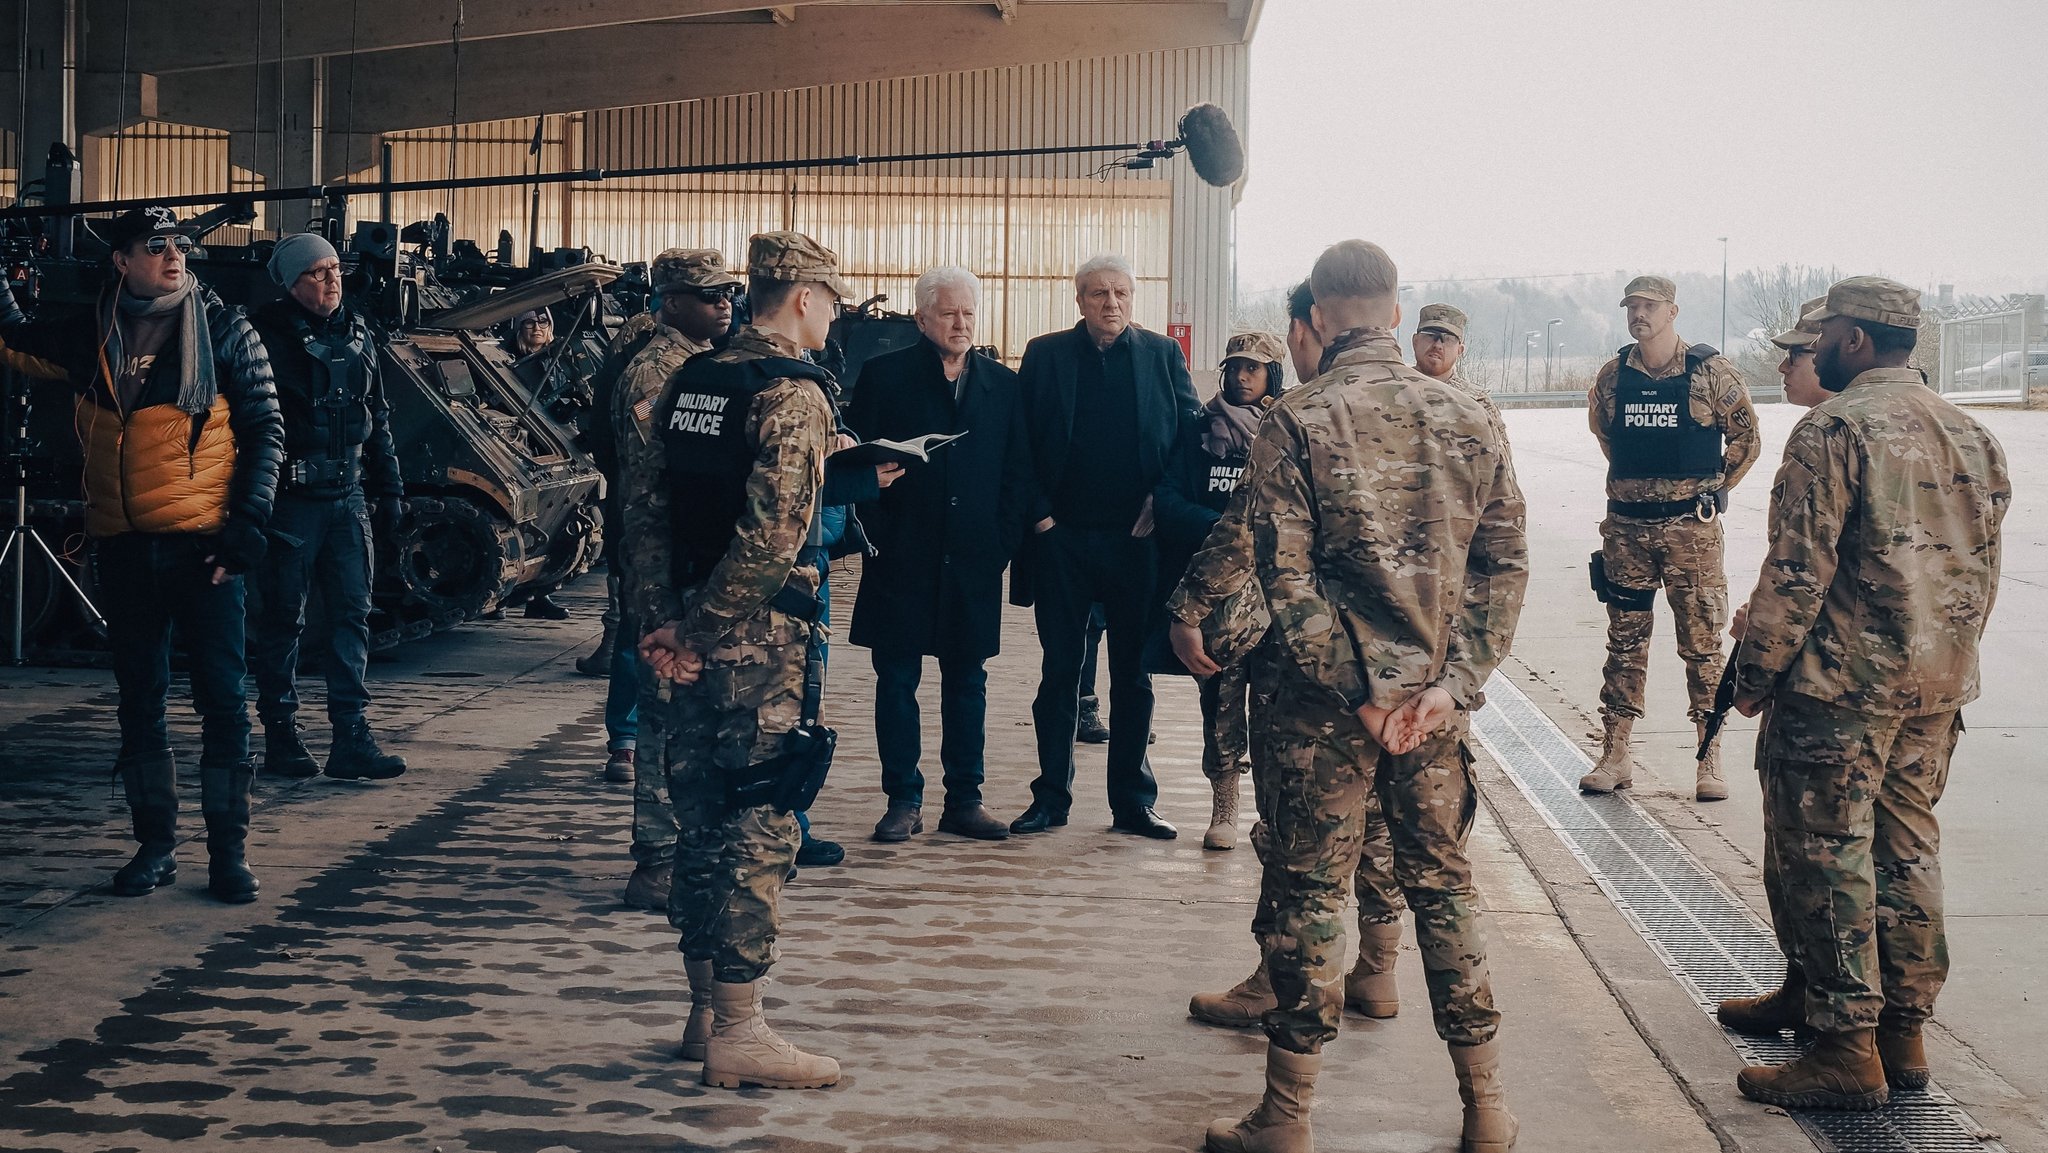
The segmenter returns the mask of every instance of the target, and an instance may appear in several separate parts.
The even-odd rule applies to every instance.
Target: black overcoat
[[[967,432],[965,438],[937,450],[929,463],[909,465],[907,473],[859,511],[874,551],[864,562],[848,638],[855,645],[888,652],[987,659],[999,652],[1002,606],[1002,573],[1023,532],[1028,466],[1016,374],[998,361],[978,353],[970,354],[962,394],[957,404],[935,345],[921,339],[915,346],[869,360],[863,365],[846,422],[860,439],[906,440],[932,433]]]
[[[1030,340],[1020,365],[1019,378],[1029,438],[1031,475],[1026,514],[1028,525],[1051,515],[1051,496],[1060,490],[1073,433],[1074,397],[1082,356],[1099,356],[1084,324]],[[1137,396],[1139,435],[1135,450],[1144,486],[1149,490],[1164,475],[1170,455],[1196,421],[1199,409],[1186,360],[1177,341],[1133,326],[1128,329]],[[1033,603],[1034,551],[1028,537],[1011,570],[1010,602],[1024,607]]]

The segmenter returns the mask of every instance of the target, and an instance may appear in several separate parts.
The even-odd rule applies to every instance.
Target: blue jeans
[[[372,552],[370,523],[363,495],[359,490],[335,499],[313,499],[280,492],[267,528],[267,553],[252,575],[262,601],[251,662],[257,687],[257,712],[267,726],[291,720],[300,708],[295,677],[309,596],[317,583],[322,595],[331,640],[322,667],[327,685],[327,714],[336,727],[363,714],[368,701],[365,679],[368,655]]]
[[[224,767],[239,764],[248,758],[249,723],[246,690],[244,591],[239,575],[217,586],[211,583],[212,566],[204,559],[218,547],[214,537],[191,534],[128,533],[99,541],[96,547],[97,596],[106,614],[111,659],[119,690],[118,716],[123,760],[169,750],[166,710],[171,677],[170,662],[173,627],[188,656],[193,705],[202,718],[202,765]]]

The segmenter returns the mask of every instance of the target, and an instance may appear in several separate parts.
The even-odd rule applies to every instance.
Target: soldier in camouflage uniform
[[[1223,668],[1204,650],[1203,625],[1210,621],[1215,633],[1265,632],[1264,598],[1239,595],[1254,578],[1246,504],[1250,490],[1242,481],[1168,602],[1169,632],[1176,654],[1197,675],[1219,676]],[[1360,951],[1342,986],[1345,1007],[1377,1020],[1396,1017],[1399,1007],[1395,971],[1406,900],[1394,876],[1393,843],[1376,792],[1365,794],[1364,838],[1354,879]],[[1257,1027],[1276,1003],[1263,952],[1252,974],[1229,990],[1192,995],[1189,1014],[1202,1022],[1230,1027]],[[1286,343],[1297,381],[1313,381],[1324,349],[1311,320],[1313,297],[1306,281],[1289,292]],[[1247,658],[1233,664],[1243,668],[1248,690],[1246,748],[1253,765],[1254,804],[1263,816],[1272,803],[1258,791],[1269,775],[1256,768],[1269,748],[1260,736],[1262,720],[1275,705],[1275,685],[1252,679],[1259,663]],[[1251,934],[1261,942],[1271,930],[1270,906],[1256,905]],[[1263,819],[1249,831],[1254,851],[1263,861],[1271,838]],[[1244,620],[1217,620],[1218,615],[1241,614]]]
[[[638,492],[660,483],[660,442],[653,417],[667,383],[688,359],[711,348],[730,326],[734,296],[743,284],[726,270],[722,255],[715,250],[668,249],[655,258],[650,271],[651,287],[660,299],[644,341],[609,394],[611,427],[617,454],[621,492]],[[636,866],[622,899],[627,906],[664,912],[668,909],[677,828],[666,782],[665,709],[654,697],[657,687],[631,644],[620,645],[614,658],[614,690],[634,693],[647,757],[636,748],[624,749],[627,778],[633,785],[632,854]],[[639,536],[626,530],[613,558],[623,594],[620,635],[638,638],[633,608],[653,596],[651,586],[667,583],[669,574],[631,563],[641,553]],[[685,1047],[701,1049],[702,1037],[689,1037]],[[708,1007],[708,986],[701,995]],[[700,1032],[709,1019],[698,1020]]]
[[[1411,340],[1417,370],[1426,375],[1457,387],[1466,392],[1482,406],[1503,442],[1507,440],[1504,420],[1497,405],[1488,392],[1457,370],[1465,347],[1464,334],[1469,319],[1463,311],[1447,303],[1431,303],[1423,306],[1418,314],[1417,329]]]
[[[1832,394],[1793,429],[1772,493],[1768,552],[1735,656],[1735,705],[1747,716],[1769,709],[1757,751],[1764,787],[1767,867],[1776,873],[1774,919],[1789,959],[1785,985],[1767,996],[1722,1004],[1722,1020],[1751,1033],[1805,1025],[1820,1035],[1810,1052],[1788,1065],[1743,1069],[1738,1087],[1752,1099],[1788,1107],[1866,1109],[1885,1103],[1889,1086],[1923,1087],[1929,1077],[1920,1035],[1948,970],[1934,806],[1943,792],[1964,706],[1979,694],[1978,646],[1995,598],[2001,558],[2000,526],[2012,496],[2003,450],[1983,426],[1936,394],[1908,364],[1920,324],[1918,292],[1890,280],[1859,276],[1834,285],[1807,322],[1818,329],[1813,365],[1821,387]]]
[[[1325,992],[1341,980],[1342,902],[1365,838],[1366,794],[1377,792],[1393,836],[1395,872],[1413,909],[1438,1033],[1448,1042],[1464,1103],[1463,1149],[1496,1153],[1513,1145],[1517,1126],[1506,1109],[1478,899],[1465,849],[1477,798],[1465,736],[1483,684],[1510,644],[1528,579],[1523,504],[1501,440],[1476,400],[1405,365],[1391,328],[1399,322],[1397,270],[1378,246],[1347,240],[1322,254],[1311,277],[1316,330],[1326,341],[1321,376],[1269,414],[1253,450],[1248,509],[1257,574],[1273,619],[1253,676],[1274,689],[1260,734],[1268,749],[1255,763],[1268,829],[1260,899],[1270,926],[1262,941],[1278,1004],[1267,1016],[1267,1094],[1250,1115],[1211,1124],[1207,1146],[1217,1153],[1299,1153],[1313,1148],[1308,1113],[1323,1044],[1336,1036],[1340,1009]]]
[[[1760,439],[1746,384],[1729,361],[1708,345],[1687,345],[1675,332],[1675,285],[1663,277],[1639,276],[1629,283],[1622,302],[1634,342],[1602,367],[1589,394],[1589,424],[1608,460],[1608,515],[1601,525],[1602,548],[1595,563],[1594,589],[1608,606],[1609,631],[1601,697],[1605,728],[1601,758],[1579,784],[1590,793],[1631,787],[1634,768],[1628,745],[1634,721],[1642,715],[1655,591],[1662,584],[1673,613],[1679,652],[1686,664],[1691,716],[1702,738],[1722,669],[1721,631],[1727,623],[1728,602],[1719,511],[1759,454]],[[1697,767],[1696,798],[1702,802],[1727,798],[1716,743]]]
[[[753,319],[719,351],[694,358],[671,379],[655,411],[659,429],[638,484],[626,495],[634,574],[649,574],[637,619],[660,623],[639,646],[656,675],[680,682],[662,718],[670,795],[679,833],[668,919],[679,932],[693,988],[708,984],[713,1022],[704,1044],[703,1081],[721,1087],[812,1088],[837,1083],[837,1062],[798,1050],[771,1030],[761,1014],[761,979],[775,960],[779,894],[800,842],[796,816],[773,805],[737,807],[727,802],[728,781],[779,757],[802,716],[808,653],[806,620],[818,616],[819,569],[796,561],[818,530],[818,499],[836,426],[831,376],[801,357],[824,346],[838,302],[847,297],[833,252],[799,232],[771,232],[751,238],[748,269]]]

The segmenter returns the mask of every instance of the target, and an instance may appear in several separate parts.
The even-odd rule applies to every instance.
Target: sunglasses
[[[174,248],[181,255],[190,254],[196,245],[189,236],[174,234],[150,236],[144,244],[145,251],[152,256],[162,256],[167,248]]]
[[[706,304],[715,304],[725,301],[736,300],[743,290],[739,286],[729,285],[720,287],[689,290],[687,294]]]

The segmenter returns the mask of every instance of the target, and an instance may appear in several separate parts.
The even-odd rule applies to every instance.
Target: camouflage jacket
[[[621,570],[622,600],[637,621],[667,620],[674,614],[654,616],[640,614],[656,610],[669,579],[666,563],[658,570],[644,562],[649,548],[647,516],[657,516],[667,531],[668,495],[662,476],[666,456],[653,427],[654,413],[668,381],[687,359],[711,347],[657,322],[647,343],[626,366],[612,392],[609,419],[612,443],[617,447],[622,520],[621,537],[613,559]],[[666,547],[666,536],[658,547]]]
[[[1485,412],[1497,435],[1504,445],[1508,442],[1504,418],[1500,409],[1487,390],[1454,369],[1446,382],[1461,389],[1478,402]]]
[[[1720,428],[1724,438],[1721,478],[1619,478],[1606,481],[1608,499],[1632,502],[1686,501],[1702,491],[1731,491],[1741,481],[1760,455],[1761,438],[1745,380],[1724,355],[1708,358],[1691,382],[1689,408],[1694,421]],[[1589,395],[1589,422],[1605,456],[1612,457],[1607,430],[1614,417],[1616,383],[1620,361],[1619,357],[1605,362]],[[1684,341],[1680,342],[1681,355],[1661,372],[1652,373],[1642,364],[1639,348],[1630,348],[1627,357],[1630,365],[1656,381],[1685,372]]]
[[[1863,372],[1847,389],[1812,409],[1792,432],[1772,490],[1768,550],[1760,581],[1749,601],[1747,631],[1736,652],[1737,703],[1756,703],[1777,690],[1796,692],[1866,713],[1918,716],[1957,709],[1978,695],[1978,644],[1995,599],[2001,560],[2000,526],[2012,496],[2003,449],[1981,425],[1927,387],[1916,370],[1901,368]]]
[[[809,536],[836,423],[832,405],[816,382],[784,377],[755,395],[747,408],[746,434],[756,453],[734,542],[703,583],[683,590],[672,587],[673,538],[669,510],[671,500],[688,498],[668,475],[658,428],[621,498],[626,510],[630,574],[644,574],[644,591],[636,607],[649,628],[672,621],[683,644],[716,663],[743,647],[793,643],[798,629],[793,618],[768,610],[768,602],[787,582],[815,594],[818,570],[795,563]],[[723,362],[737,362],[771,356],[799,358],[802,352],[788,338],[749,326],[739,329],[725,348],[711,354]]]
[[[1390,330],[1362,329],[1340,334],[1325,353],[1324,372],[1301,395],[1275,407],[1262,426],[1247,473],[1253,494],[1247,507],[1257,571],[1278,633],[1301,671],[1354,709],[1365,703],[1394,708],[1428,686],[1443,687],[1464,708],[1478,707],[1483,683],[1506,653],[1522,606],[1528,575],[1524,503],[1503,445],[1482,407],[1461,389],[1423,375],[1404,362]]]

